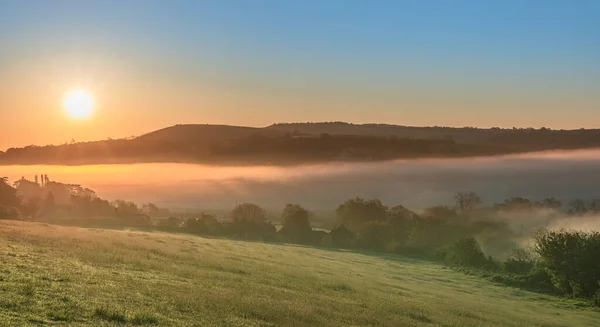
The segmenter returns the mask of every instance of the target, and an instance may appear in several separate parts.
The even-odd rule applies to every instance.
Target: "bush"
[[[597,263],[600,256],[600,233],[596,232],[587,233],[572,231],[561,230],[559,231],[546,231],[539,233],[534,237],[535,241],[535,251],[539,256],[544,267],[550,276],[554,287],[563,294],[590,298],[596,295],[599,289],[600,273],[600,264]]]
[[[210,230],[208,226],[206,225],[202,219],[194,218],[190,218],[188,219],[187,219],[184,225],[184,230],[185,228],[186,232],[197,234],[209,234]]]
[[[4,206],[0,206],[0,220],[20,220],[22,217],[21,213],[18,209],[14,207]]]
[[[505,261],[504,266],[504,271],[510,273],[526,275],[532,270],[535,265],[535,261],[530,253],[523,249],[516,249],[511,256]]]
[[[377,251],[384,252],[389,251],[391,246],[391,225],[386,222],[382,222],[372,221],[365,223],[358,235],[357,240],[357,244],[360,248],[364,249]]]
[[[477,240],[472,237],[467,237],[459,240],[451,247],[449,248],[445,258],[446,262],[451,265],[480,268],[493,262],[485,257]]]

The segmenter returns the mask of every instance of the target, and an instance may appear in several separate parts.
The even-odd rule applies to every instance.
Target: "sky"
[[[134,0],[120,1],[0,0],[0,149],[31,144],[40,145],[132,136],[180,123],[209,123],[263,127],[276,122],[329,121],[372,122],[422,126],[427,125],[501,127],[599,128],[600,79],[600,0],[523,0],[487,1],[463,0],[326,1],[224,0],[184,1]],[[95,99],[93,116],[81,121],[67,115],[62,103],[69,89],[87,89]]]

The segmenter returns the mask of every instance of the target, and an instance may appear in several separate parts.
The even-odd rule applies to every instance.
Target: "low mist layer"
[[[478,193],[485,203],[493,203],[509,197],[520,196],[534,200],[553,196],[565,201],[575,198],[586,199],[596,197],[600,183],[600,151],[595,150],[585,151],[547,152],[511,156],[458,159],[442,159],[404,160],[375,163],[346,163],[284,167],[259,166],[249,167],[214,166],[191,164],[151,164],[68,166],[2,166],[2,175],[14,181],[22,176],[31,177],[36,174],[45,173],[57,180],[84,185],[97,191],[100,196],[110,199],[122,198],[140,202],[152,201],[161,205],[177,208],[195,208],[228,209],[238,202],[256,202],[278,210],[286,203],[300,203],[314,210],[330,210],[349,197],[360,196],[366,198],[376,197],[389,204],[401,204],[414,209],[440,204],[452,204],[452,196],[456,191],[469,190]]]

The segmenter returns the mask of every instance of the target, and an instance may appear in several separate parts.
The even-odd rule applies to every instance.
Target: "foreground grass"
[[[42,325],[97,326],[125,325],[168,326],[600,326],[600,313],[589,308],[579,308],[578,303],[495,285],[485,280],[451,271],[438,265],[391,256],[378,256],[297,246],[203,238],[176,234],[87,229],[21,222],[0,221],[0,326]]]

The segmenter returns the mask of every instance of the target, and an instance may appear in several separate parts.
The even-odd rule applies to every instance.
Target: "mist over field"
[[[237,167],[190,164],[145,164],[77,166],[2,166],[2,174],[14,181],[22,176],[30,178],[39,173],[48,174],[51,179],[69,183],[76,183],[93,189],[102,197],[109,199],[124,199],[140,202],[152,202],[172,208],[230,209],[238,202],[256,202],[270,209],[279,210],[286,203],[299,203],[313,210],[334,210],[338,204],[351,197],[378,198],[388,205],[400,204],[415,210],[439,204],[452,204],[454,192],[467,190],[477,192],[486,204],[502,201],[506,198],[519,196],[536,200],[553,196],[566,203],[574,198],[589,199],[600,196],[600,150],[581,150],[577,151],[555,151],[505,156],[456,159],[437,159],[403,160],[373,163],[335,163],[318,165]]]

